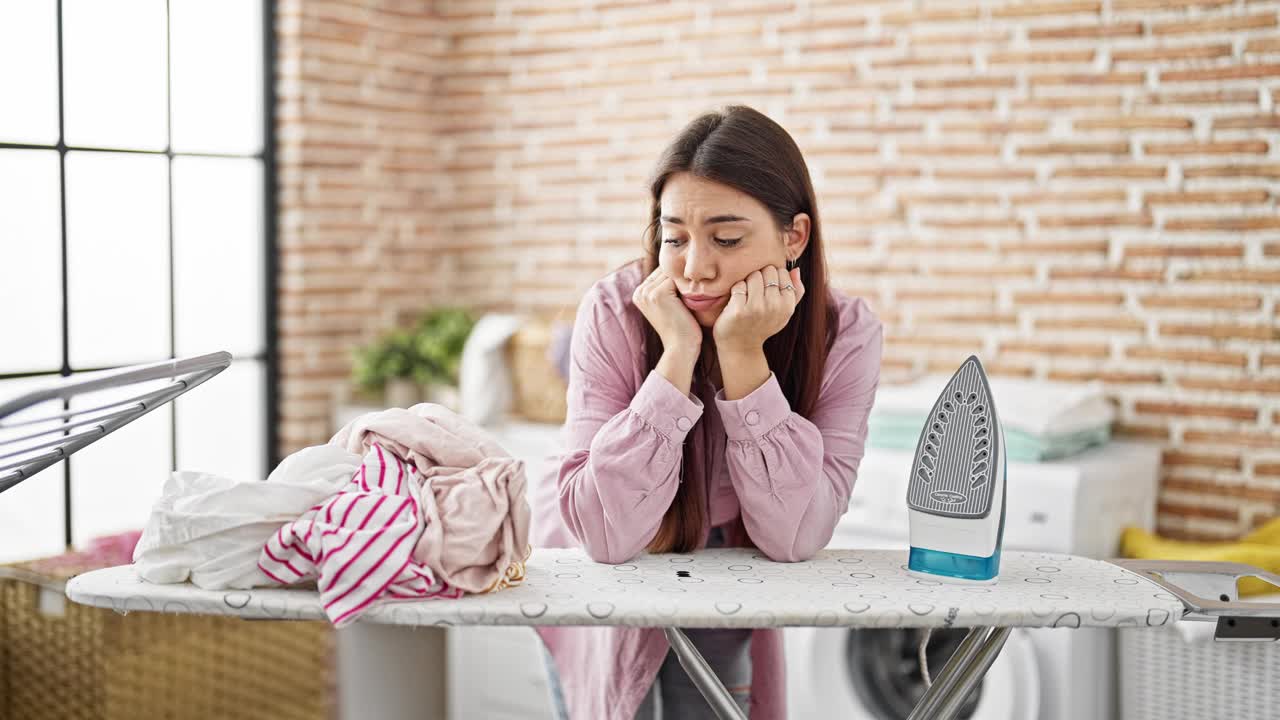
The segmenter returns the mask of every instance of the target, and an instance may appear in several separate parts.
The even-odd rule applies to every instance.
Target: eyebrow
[[[750,222],[750,218],[729,214],[713,216],[704,221],[704,225],[732,222]],[[681,218],[669,216],[661,216],[660,220],[665,223],[683,225],[684,221]]]

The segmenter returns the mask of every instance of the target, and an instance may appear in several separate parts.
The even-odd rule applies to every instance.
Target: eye
[[[683,241],[679,238],[665,238],[661,241],[665,244],[679,245]]]
[[[737,238],[714,238],[717,243],[724,247],[732,247],[737,245],[743,240],[742,236]]]

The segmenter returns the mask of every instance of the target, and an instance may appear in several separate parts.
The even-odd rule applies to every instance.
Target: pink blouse
[[[555,484],[548,476],[532,496],[535,547],[581,547],[596,562],[623,563],[645,551],[678,490],[683,443],[690,442],[692,464],[685,479],[706,490],[709,515],[699,547],[705,547],[710,528],[727,524],[741,515],[751,542],[772,560],[786,562],[805,561],[826,545],[847,505],[864,449],[868,419],[879,379],[883,326],[864,300],[832,291],[830,297],[837,310],[836,338],[828,356],[816,407],[808,419],[794,412],[774,376],[742,400],[725,400],[723,391],[702,381],[687,397],[655,371],[644,375],[643,316],[630,300],[643,272],[637,262],[601,279],[587,293],[578,309],[572,340],[567,419],[561,433],[563,448]],[[661,629],[618,627],[550,627],[537,629],[556,663],[570,717],[631,719],[655,678],[669,647]],[[751,641],[752,677],[750,717],[754,720],[786,718],[784,660],[779,629],[754,630]],[[728,545],[743,546],[742,538],[728,537]]]

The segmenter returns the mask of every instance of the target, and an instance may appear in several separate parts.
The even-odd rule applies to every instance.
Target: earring
[[[799,264],[797,259],[788,258],[786,262],[786,269],[788,272],[795,268]]]

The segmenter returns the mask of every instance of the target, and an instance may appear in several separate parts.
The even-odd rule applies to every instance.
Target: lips
[[[723,301],[724,296],[713,296],[697,294],[682,295],[682,300],[686,306],[692,310],[708,310],[719,304]]]

